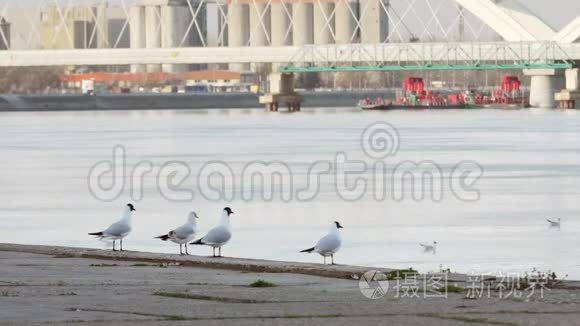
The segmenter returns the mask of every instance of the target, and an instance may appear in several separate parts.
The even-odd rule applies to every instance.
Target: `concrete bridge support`
[[[189,23],[189,10],[188,6],[172,5],[169,4],[161,7],[161,20],[162,24],[161,45],[164,48],[172,48],[181,47],[181,42]],[[188,70],[188,66],[183,64],[180,65],[176,64],[162,64],[162,71],[172,73],[186,71]],[[185,42],[182,46],[190,46],[189,38],[185,38]]]
[[[267,3],[255,3],[250,6],[249,10],[250,46],[268,46],[271,42],[271,28],[270,7],[265,4]],[[265,70],[270,70],[268,67],[269,65],[265,63],[253,63],[251,66],[251,70],[259,73]]]
[[[580,108],[578,104],[580,101],[580,69],[576,68],[571,69],[567,69],[565,73],[566,81],[566,88],[559,92],[555,94],[555,100],[559,103],[559,107],[569,109]]]
[[[146,41],[145,22],[145,6],[134,6],[130,8],[130,45],[132,49],[140,49],[145,48]],[[131,72],[136,73],[146,72],[146,66],[141,64],[132,64],[131,67]]]
[[[145,27],[146,37],[145,41],[146,45],[146,48],[160,48],[162,43],[161,40],[161,10],[160,6],[145,6]],[[162,68],[161,64],[147,64],[147,72],[160,72]]]
[[[292,4],[292,11],[293,19],[294,23],[292,37],[293,35],[293,45],[297,46],[314,43],[313,11],[313,3],[297,2]]]
[[[540,108],[554,108],[556,105],[554,95],[557,91],[562,89],[564,84],[564,77],[561,71],[554,69],[524,69],[524,75],[531,77],[530,96],[530,106]]]
[[[334,3],[321,1],[313,4],[313,20],[314,40],[314,44],[322,45],[323,44],[329,44],[334,43],[333,34],[334,36],[334,24],[335,20],[332,14],[334,10]]]
[[[290,112],[300,111],[301,107],[302,97],[294,91],[294,74],[282,73],[270,73],[269,78],[270,92],[259,97],[259,103],[265,105],[267,111],[273,112],[278,111],[280,105],[284,105],[285,104]]]
[[[102,3],[97,6],[96,11],[96,22],[98,31],[97,36],[97,48],[106,48],[110,47],[108,40],[108,27],[107,6],[105,3]]]
[[[250,33],[249,26],[249,6],[246,4],[236,2],[238,1],[233,1],[228,7],[227,15],[228,17],[228,47],[237,47],[248,46]],[[246,63],[230,63],[229,69],[235,71],[250,71],[250,65]]]
[[[271,46],[284,46],[291,45],[292,43],[291,23],[290,19],[292,11],[292,6],[288,3],[284,3],[272,3],[270,11],[271,13]],[[272,71],[277,71],[283,64],[277,63],[272,63]]]

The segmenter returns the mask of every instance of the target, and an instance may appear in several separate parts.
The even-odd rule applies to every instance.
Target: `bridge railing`
[[[368,44],[287,46],[275,47],[270,46],[256,47],[200,47],[178,48],[124,49],[79,49],[57,50],[14,50],[0,51],[0,67],[13,66],[64,66],[89,65],[169,64],[250,63],[280,63],[290,69],[339,66],[344,67],[367,66],[375,68],[379,66],[399,67],[404,66],[417,66],[426,69],[438,65],[450,68],[463,66],[470,69],[484,69],[485,65],[509,64],[524,68],[528,65],[541,65],[567,64],[580,59],[580,44],[561,44],[553,42],[480,42],[478,43],[402,43]]]
[[[428,70],[455,69],[494,69],[543,68],[547,67],[562,68],[570,66],[575,59],[580,58],[580,46],[572,44],[561,44],[553,42],[481,42],[479,43],[405,43],[329,45],[304,46],[298,50],[282,70],[288,72],[313,71],[354,71],[377,70],[405,70],[424,69]]]

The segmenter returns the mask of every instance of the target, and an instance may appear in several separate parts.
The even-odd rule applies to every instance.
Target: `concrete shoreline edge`
[[[32,245],[5,243],[0,243],[0,251],[47,255],[62,258],[82,258],[117,261],[129,261],[162,264],[173,264],[185,267],[191,267],[265,273],[286,273],[344,279],[358,280],[366,271],[373,270],[387,272],[394,269],[345,265],[327,265],[308,263],[277,261],[244,258],[200,256],[194,255],[182,256],[174,254],[128,251],[123,252],[99,249],[40,245]]]

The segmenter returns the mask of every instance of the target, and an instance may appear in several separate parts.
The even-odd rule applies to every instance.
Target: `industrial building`
[[[253,81],[251,77],[246,73],[227,71],[213,70],[209,71],[205,70],[189,71],[190,72],[168,73],[161,72],[151,73],[107,73],[101,72],[69,74],[61,74],[59,78],[62,84],[62,88],[74,92],[78,92],[81,88],[82,82],[88,80],[92,81],[94,86],[98,86],[101,92],[105,91],[120,92],[129,91],[133,92],[148,91],[155,88],[162,92],[245,92],[252,91]],[[162,89],[156,86],[149,86],[147,90],[143,87],[147,85],[168,85]],[[179,83],[175,84],[168,83],[172,80],[179,80]]]
[[[314,44],[381,43],[387,40],[389,29],[388,14],[389,0],[285,0],[273,2],[266,0],[228,0],[224,3],[195,0],[137,0],[127,8],[112,5],[106,1],[96,2],[94,6],[77,6],[62,8],[53,4],[44,8],[40,17],[40,47],[46,49],[98,48],[167,48],[217,46],[239,47],[250,46],[284,46]],[[148,72],[181,72],[191,70],[208,69],[207,65],[161,64],[132,65],[130,70],[135,73]],[[277,69],[276,64],[252,64],[230,63],[229,69],[235,71],[251,71],[265,73]]]
[[[130,44],[129,37],[130,33],[124,16],[122,12],[119,8],[109,8],[104,5],[93,7],[82,6],[70,7],[65,10],[53,5],[44,8],[40,15],[40,22],[39,26],[41,43],[40,47],[44,49],[62,49],[103,48],[129,48]]]
[[[95,12],[98,8],[84,7],[74,7],[63,12],[59,7],[53,6],[49,6],[41,13],[40,18],[41,49],[62,49],[85,48],[96,48],[98,43],[103,45],[101,31],[97,30]]]
[[[206,7],[199,2],[193,3],[186,0],[141,0],[134,4],[130,9],[129,19],[130,23],[130,42],[131,48],[171,48],[205,46],[207,32]],[[160,71],[169,72],[185,71],[191,69],[186,65],[149,65],[145,67],[141,65],[135,65],[131,67],[131,72],[156,72]]]
[[[320,45],[328,44],[365,43],[381,43],[387,41],[389,30],[388,12],[389,0],[295,0],[270,2],[266,0],[230,0],[227,4],[228,35],[227,46],[276,46],[313,44]],[[248,64],[230,64],[230,70],[247,70],[251,68]],[[259,70],[252,66],[253,70]]]

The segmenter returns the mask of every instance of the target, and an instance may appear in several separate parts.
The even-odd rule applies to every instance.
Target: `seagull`
[[[133,205],[129,203],[124,209],[122,216],[120,220],[110,225],[108,228],[101,232],[89,233],[89,235],[93,235],[101,239],[113,239],[113,251],[116,251],[115,246],[116,240],[120,240],[120,251],[123,251],[123,238],[129,234],[131,230],[131,220],[132,212],[136,211]]]
[[[342,244],[342,238],[339,229],[343,228],[338,221],[334,221],[332,225],[328,234],[323,237],[318,241],[314,247],[300,251],[304,253],[310,253],[314,252],[319,254],[324,257],[324,264],[326,264],[326,259],[329,255],[331,258],[331,264],[334,265],[333,255],[339,250]]]
[[[195,241],[190,243],[194,245],[207,245],[212,247],[213,251],[213,257],[216,257],[215,252],[215,249],[218,248],[218,255],[217,257],[221,257],[221,247],[225,245],[231,238],[232,234],[230,226],[230,215],[234,213],[229,207],[225,207],[222,212],[222,216],[220,222],[215,226],[203,237]]]
[[[196,213],[193,211],[188,214],[188,218],[186,223],[179,227],[167,233],[167,234],[156,237],[155,238],[165,241],[169,240],[180,245],[180,255],[183,255],[182,249],[182,245],[185,244],[185,254],[189,256],[188,250],[187,243],[194,239],[197,229],[197,221],[198,217]]]
[[[426,244],[421,243],[420,246],[423,247],[425,253],[432,252],[430,253],[436,254],[437,244],[436,240],[435,242],[434,240],[432,245]]]
[[[549,219],[546,219],[547,221],[550,225],[550,227],[560,228],[561,226],[561,218],[558,218],[557,221],[553,221]]]

